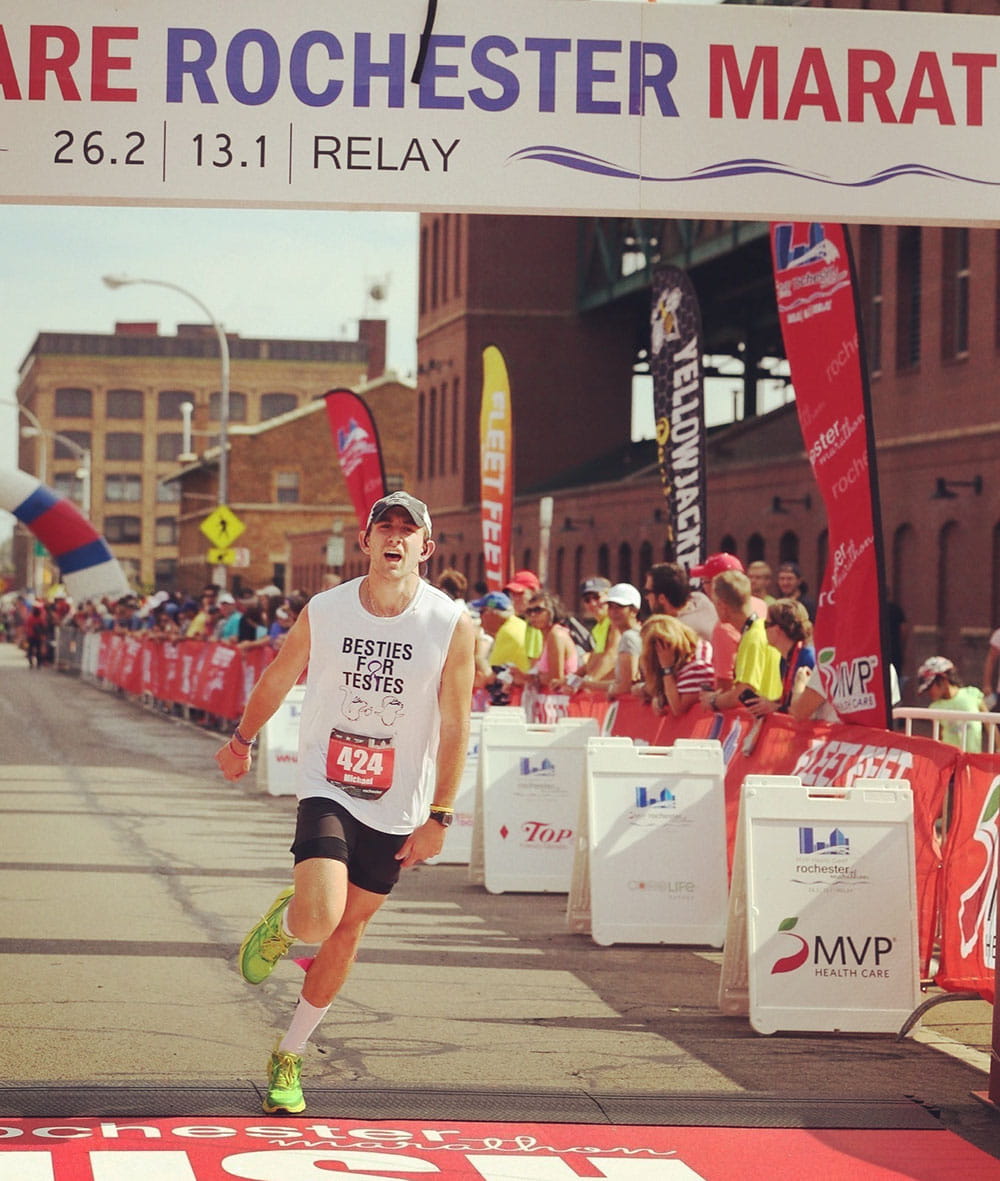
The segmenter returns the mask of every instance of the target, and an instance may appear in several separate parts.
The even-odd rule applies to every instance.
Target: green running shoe
[[[268,1066],[269,1072],[269,1083],[266,1097],[262,1103],[263,1110],[270,1114],[282,1109],[293,1114],[304,1111],[306,1105],[300,1082],[302,1061],[301,1057],[291,1052],[284,1052],[277,1049],[271,1054]]]
[[[294,892],[294,887],[289,887],[280,894],[260,921],[249,931],[240,948],[240,972],[247,982],[256,985],[262,983],[270,974],[276,962],[287,953],[295,941],[282,930],[282,916]]]

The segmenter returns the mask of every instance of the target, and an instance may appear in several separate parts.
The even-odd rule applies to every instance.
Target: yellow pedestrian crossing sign
[[[207,555],[207,562],[211,565],[233,565],[236,559],[236,550],[232,548],[209,548]]]
[[[200,530],[216,548],[222,550],[228,550],[239,536],[245,531],[246,526],[227,505],[221,505],[200,523]]]

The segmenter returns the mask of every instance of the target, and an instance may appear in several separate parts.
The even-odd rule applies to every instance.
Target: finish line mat
[[[355,1176],[370,1181],[404,1181],[414,1175],[448,1181],[734,1181],[760,1177],[773,1181],[800,1181],[804,1177],[820,1177],[827,1181],[881,1181],[895,1177],[928,1181],[997,1181],[1000,1162],[945,1130],[818,1128],[673,1127],[435,1121],[362,1121],[312,1117],[262,1116],[258,1118],[110,1118],[10,1119],[0,1116],[0,1181],[318,1181],[322,1178]]]

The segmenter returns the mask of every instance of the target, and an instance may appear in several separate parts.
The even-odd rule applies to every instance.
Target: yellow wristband
[[[430,812],[454,813],[454,809],[452,806],[448,806],[432,803],[430,807]]]

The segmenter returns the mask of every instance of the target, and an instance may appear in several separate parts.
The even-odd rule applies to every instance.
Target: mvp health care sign
[[[542,0],[510,0],[503,4],[442,0],[425,39],[425,0],[382,0],[376,5],[310,0],[283,6],[259,0],[216,6],[187,0],[8,4],[0,25],[0,201],[234,205],[574,213],[929,223],[999,224],[1000,26],[994,17],[741,6],[707,7]]]

